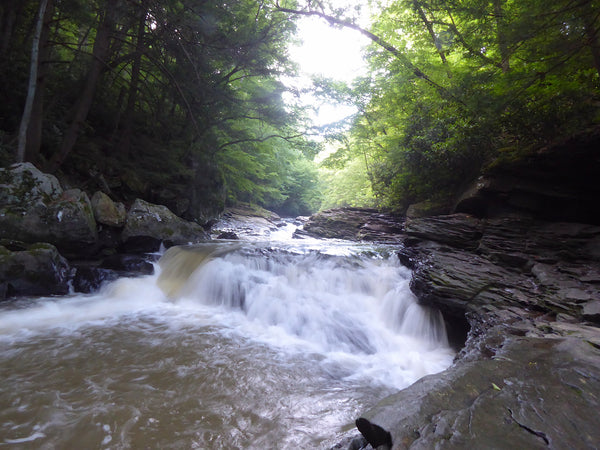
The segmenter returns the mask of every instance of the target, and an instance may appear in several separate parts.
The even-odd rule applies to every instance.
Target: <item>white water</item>
[[[395,390],[407,386],[423,376],[449,367],[454,354],[448,345],[440,314],[417,305],[408,287],[410,273],[390,251],[346,242],[305,241],[224,243],[168,250],[154,276],[120,279],[96,294],[20,301],[0,311],[0,444],[25,448],[70,447],[79,441],[95,448],[260,448],[321,447],[333,444],[342,432],[361,412]]]

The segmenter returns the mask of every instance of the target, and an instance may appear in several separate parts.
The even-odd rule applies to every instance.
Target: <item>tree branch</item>
[[[279,138],[289,142],[294,139],[305,136],[302,134],[298,134],[290,136],[283,136],[276,134],[272,134],[261,138],[248,138],[227,142],[219,146],[217,150],[221,150],[229,146],[235,145],[240,143],[251,142],[257,142],[261,143],[273,138]]]
[[[357,31],[369,39],[373,42],[386,50],[399,60],[402,65],[413,73],[417,77],[423,80],[435,88],[443,97],[450,98],[459,103],[465,105],[462,101],[451,94],[445,88],[434,81],[427,75],[412,63],[405,54],[391,44],[380,37],[352,22],[335,17],[320,11],[310,10],[297,10],[280,6],[278,1],[276,1],[276,10],[291,14],[318,17],[324,19],[332,25],[339,25]]]

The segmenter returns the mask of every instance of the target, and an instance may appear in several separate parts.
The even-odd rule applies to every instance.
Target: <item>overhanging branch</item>
[[[264,142],[270,139],[277,138],[287,141],[291,141],[294,139],[299,138],[305,136],[305,134],[299,134],[288,136],[284,136],[277,134],[273,134],[259,138],[248,138],[227,142],[219,146],[217,150],[221,150],[227,147],[238,144],[242,143],[251,142],[257,142],[259,143]]]
[[[448,92],[448,90],[434,81],[426,74],[412,63],[405,54],[391,44],[380,37],[352,22],[332,16],[321,11],[311,10],[298,10],[289,8],[281,7],[277,0],[276,5],[277,10],[286,13],[305,16],[310,16],[322,18],[332,25],[339,25],[357,31],[396,57],[405,68],[409,70],[417,77],[423,80],[432,86],[445,98],[451,98],[455,101],[463,105],[465,104]]]

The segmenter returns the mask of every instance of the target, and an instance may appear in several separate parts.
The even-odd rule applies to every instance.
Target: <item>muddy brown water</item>
[[[354,420],[377,401],[429,373],[439,372],[451,364],[454,352],[449,348],[439,313],[418,306],[408,288],[409,270],[400,266],[391,249],[350,243],[311,241],[306,243],[241,242],[170,250],[154,276],[120,279],[95,294],[23,300],[3,305],[0,316],[0,447],[43,449],[66,448],[109,449],[142,448],[255,449],[274,448],[329,448],[352,430]]]

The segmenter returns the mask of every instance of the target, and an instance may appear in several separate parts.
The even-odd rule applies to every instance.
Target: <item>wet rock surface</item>
[[[273,212],[257,206],[244,203],[242,203],[235,207],[229,207],[224,210],[222,217],[213,224],[211,228],[211,232],[212,236],[218,239],[227,239],[236,240],[242,237],[266,237],[280,226],[284,224],[281,217]]]
[[[165,206],[152,204],[138,198],[128,211],[125,226],[122,233],[123,247],[127,252],[152,252],[157,251],[162,243],[168,246],[198,242],[211,239],[210,237],[200,225],[193,222],[186,221],[178,217]]]
[[[402,262],[414,270],[411,287],[421,302],[442,309],[450,327],[461,327],[467,319],[470,329],[467,341],[452,367],[441,373],[426,377],[396,395],[383,399],[376,407],[362,415],[361,430],[381,429],[391,435],[393,449],[414,448],[596,448],[600,438],[600,421],[596,412],[600,406],[600,227],[594,225],[536,220],[526,217],[513,217],[480,219],[466,213],[407,219],[400,239],[403,243],[399,255]],[[362,448],[369,436],[350,438],[337,448]],[[395,232],[390,238],[399,239]]]
[[[69,292],[69,284],[73,271],[67,260],[63,257],[53,245],[45,243],[27,244],[2,240],[0,247],[0,301],[12,296],[23,295],[63,295]]]
[[[317,237],[387,242],[399,242],[403,231],[402,218],[391,214],[383,213],[377,210],[357,208],[339,208],[319,212],[311,217],[309,221],[303,225],[303,229],[296,232],[296,238],[304,235]]]
[[[10,169],[0,169],[0,238],[32,243],[39,242],[47,242],[55,246],[65,256],[93,253],[96,249],[98,235],[90,201],[87,194],[77,189],[63,190],[55,177],[41,172],[30,163],[13,165]]]
[[[124,204],[114,201],[104,193],[98,192],[91,196],[79,189],[64,189],[55,176],[43,173],[30,163],[22,163],[0,169],[0,256],[2,264],[0,271],[0,299],[28,295],[45,295],[66,294],[72,289],[78,292],[91,292],[107,281],[120,277],[151,272],[153,268],[148,253],[157,251],[162,243],[166,246],[209,240],[209,236],[200,224],[182,219],[164,206],[152,204],[138,199],[127,209]]]

